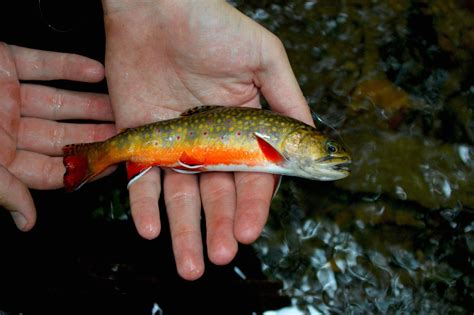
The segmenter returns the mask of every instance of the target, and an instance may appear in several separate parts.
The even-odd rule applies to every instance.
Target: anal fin
[[[185,152],[183,152],[177,162],[179,166],[172,169],[176,172],[184,174],[194,174],[199,173],[204,170],[204,163],[193,157],[189,155]]]
[[[184,151],[178,160],[178,164],[182,167],[187,170],[195,170],[203,167],[204,163],[201,161],[189,155]]]

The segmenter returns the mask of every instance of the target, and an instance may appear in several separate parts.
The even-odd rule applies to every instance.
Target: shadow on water
[[[209,265],[204,279],[191,283],[180,280],[176,275],[167,225],[159,238],[151,243],[137,237],[130,219],[123,171],[73,194],[35,192],[39,215],[38,224],[33,232],[22,234],[15,231],[6,213],[1,213],[2,257],[0,310],[25,311],[46,310],[56,303],[75,312],[87,310],[98,301],[104,312],[148,314],[159,305],[164,312],[197,310],[217,312],[216,299],[229,305],[224,314],[249,314],[253,312],[271,314],[412,314],[472,314],[474,310],[474,148],[474,7],[470,1],[386,1],[232,1],[234,5],[278,35],[287,49],[294,71],[313,110],[338,131],[351,152],[354,161],[350,178],[335,182],[316,182],[286,178],[272,206],[269,220],[261,237],[252,247],[243,245],[235,261],[227,268]],[[102,36],[98,34],[96,51],[77,51],[88,46],[67,41],[72,32],[53,33],[51,42],[65,40],[62,49],[91,55],[100,60],[103,55]],[[93,22],[83,25],[85,39],[92,26],[101,27],[99,10]],[[57,44],[38,44],[38,48],[57,50]],[[7,37],[13,43],[28,46],[28,41]],[[34,302],[28,305],[21,297]]]

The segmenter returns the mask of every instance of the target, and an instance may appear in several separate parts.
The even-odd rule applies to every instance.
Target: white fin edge
[[[127,189],[129,189],[132,184],[134,183],[140,178],[148,172],[152,167],[153,166],[149,166],[149,167],[145,169],[140,173],[134,177],[129,181],[127,185]]]
[[[280,188],[283,176],[281,175],[279,175],[278,178],[279,178],[277,183],[276,183],[272,198],[272,200],[274,199],[278,192],[279,188]]]
[[[185,174],[197,174],[202,172],[199,171],[185,170],[174,168],[172,168],[172,170],[178,173]]]
[[[191,165],[181,162],[183,161],[178,160],[178,163],[179,165],[188,169],[198,169],[203,167],[203,165]]]

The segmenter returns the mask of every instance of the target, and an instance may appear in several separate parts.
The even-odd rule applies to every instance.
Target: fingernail
[[[19,212],[17,211],[15,211],[11,213],[11,215],[18,229],[23,230],[24,230],[25,226],[26,226],[27,222],[26,218]]]

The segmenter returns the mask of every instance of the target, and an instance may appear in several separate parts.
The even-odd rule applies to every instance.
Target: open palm
[[[112,113],[108,97],[104,95],[66,91],[39,85],[20,83],[20,80],[46,80],[61,79],[94,82],[102,80],[104,74],[102,65],[96,61],[76,55],[36,50],[0,43],[0,142],[2,146],[0,153],[0,205],[10,211],[18,228],[24,231],[31,229],[36,219],[35,207],[28,188],[41,189],[56,189],[62,187],[64,170],[62,159],[62,146],[69,143],[98,141],[113,135],[115,128],[112,124],[75,124],[58,122],[55,120],[70,119],[112,120]]]
[[[292,71],[282,44],[274,35],[223,1],[163,1],[145,5],[121,6],[116,2],[104,0],[106,35],[106,74],[117,127],[131,127],[176,116],[185,109],[202,104],[260,107],[260,92],[267,100],[274,110],[312,124],[311,115]],[[201,202],[206,216],[208,254],[211,261],[217,264],[228,264],[236,254],[238,242],[247,243],[253,242],[259,235],[266,221],[275,183],[274,175],[250,173],[209,173],[198,176],[179,174],[165,170],[163,181],[164,197],[168,214],[178,272],[186,279],[197,279],[204,271],[200,226]],[[161,192],[159,169],[154,169],[129,188],[132,212],[139,233],[146,238],[153,238],[159,234],[160,226],[158,199]]]

